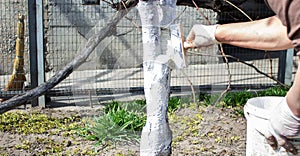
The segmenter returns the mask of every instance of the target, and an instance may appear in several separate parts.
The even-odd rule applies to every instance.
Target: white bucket
[[[244,107],[244,113],[247,120],[246,152],[246,156],[271,156],[269,155],[276,156],[292,156],[293,154],[286,151],[283,147],[279,147],[277,150],[273,150],[271,146],[267,143],[265,137],[260,134],[256,129],[257,126],[266,126],[268,122],[268,119],[270,115],[270,110],[280,103],[285,98],[283,97],[268,96],[264,97],[258,97],[249,99]],[[300,153],[300,136],[298,137],[299,136],[289,139],[292,144],[298,149],[298,156]]]

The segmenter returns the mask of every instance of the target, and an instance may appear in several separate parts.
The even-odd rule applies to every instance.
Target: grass
[[[89,140],[96,141],[95,147],[95,151],[97,151],[98,146],[102,145],[102,148],[112,145],[116,146],[116,143],[121,142],[125,142],[138,143],[140,138],[140,133],[146,121],[146,116],[145,109],[146,105],[145,101],[141,100],[135,100],[137,101],[123,103],[121,102],[113,101],[105,106],[104,110],[104,114],[98,117],[95,117],[93,121],[86,124],[85,128],[79,129],[78,134]]]
[[[124,127],[125,129],[129,129],[135,131],[141,131],[143,127],[145,124],[146,117],[145,113],[141,112],[132,112],[120,107],[118,107],[118,109],[107,112],[106,115],[115,123],[120,126]]]
[[[121,142],[128,141],[134,143],[135,143],[139,142],[139,138],[140,134],[132,129],[128,129],[129,124],[133,123],[132,122],[128,122],[120,126],[115,122],[112,120],[110,115],[109,114],[105,114],[99,118],[95,118],[93,122],[92,121],[86,129],[90,132],[85,137],[91,140],[96,140],[97,142],[95,146],[95,150],[97,151],[97,147],[100,145],[104,145],[104,147],[111,144],[116,145],[117,142]]]
[[[129,129],[135,131],[141,131],[145,123],[146,117],[146,113],[145,107],[146,109],[146,103],[143,101],[140,100],[136,101],[124,103],[114,101],[106,106],[104,109],[105,114],[114,122],[118,125],[122,127],[126,125],[125,129]]]
[[[285,96],[289,89],[290,88],[278,87],[273,87],[269,88],[265,90],[258,92],[257,91],[257,96]]]
[[[182,104],[183,104],[181,100],[183,100],[181,98],[171,97],[169,100],[168,107],[168,111],[169,113],[173,113],[174,112],[180,108],[181,108]]]

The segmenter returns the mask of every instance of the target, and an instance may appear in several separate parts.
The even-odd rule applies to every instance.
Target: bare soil
[[[240,114],[235,113],[233,109],[222,108],[213,106],[205,106],[201,107],[191,106],[186,108],[181,108],[174,113],[169,115],[170,126],[173,132],[172,155],[177,156],[217,155],[228,156],[238,156],[245,155],[246,147],[246,119]],[[97,154],[94,153],[96,141],[88,141],[88,140],[75,134],[67,135],[62,133],[28,134],[19,134],[5,133],[0,131],[0,155],[7,155],[11,156],[16,155],[95,155],[103,156],[110,155],[139,155],[139,144],[123,143],[119,143],[115,146],[110,146],[106,147],[98,146],[95,148],[98,150]],[[78,115],[82,117],[92,117],[97,116],[102,113],[102,108],[94,108],[80,107],[51,108],[43,109],[36,108],[32,109],[22,110],[28,113],[35,111],[38,111],[48,116],[57,117],[56,118],[74,115]],[[60,152],[48,150],[57,143],[61,144],[64,149]],[[42,145],[39,140],[44,140]],[[29,145],[29,147],[19,147],[22,146]]]

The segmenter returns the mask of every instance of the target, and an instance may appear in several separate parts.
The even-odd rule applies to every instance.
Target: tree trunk
[[[144,88],[147,107],[147,121],[142,131],[140,147],[140,156],[154,156],[158,155],[163,156],[170,155],[171,151],[172,133],[169,126],[167,113],[168,109],[168,103],[170,95],[170,80],[171,76],[170,61],[170,57],[168,56],[167,47],[161,45],[166,45],[167,41],[162,39],[163,31],[162,33],[161,28],[169,28],[176,16],[176,0],[161,1],[150,0],[146,1],[140,1],[137,7],[140,15],[142,25],[143,49],[143,56],[144,61],[143,65],[144,69]]]

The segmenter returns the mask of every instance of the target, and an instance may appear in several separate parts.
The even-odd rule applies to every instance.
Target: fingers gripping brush
[[[170,32],[171,38],[168,42],[168,46],[171,48],[168,51],[171,59],[173,63],[171,64],[174,64],[170,67],[177,69],[180,69],[184,68],[188,66],[186,58],[186,50],[184,47],[184,41],[183,30],[180,24],[172,24],[174,25],[170,25]]]

